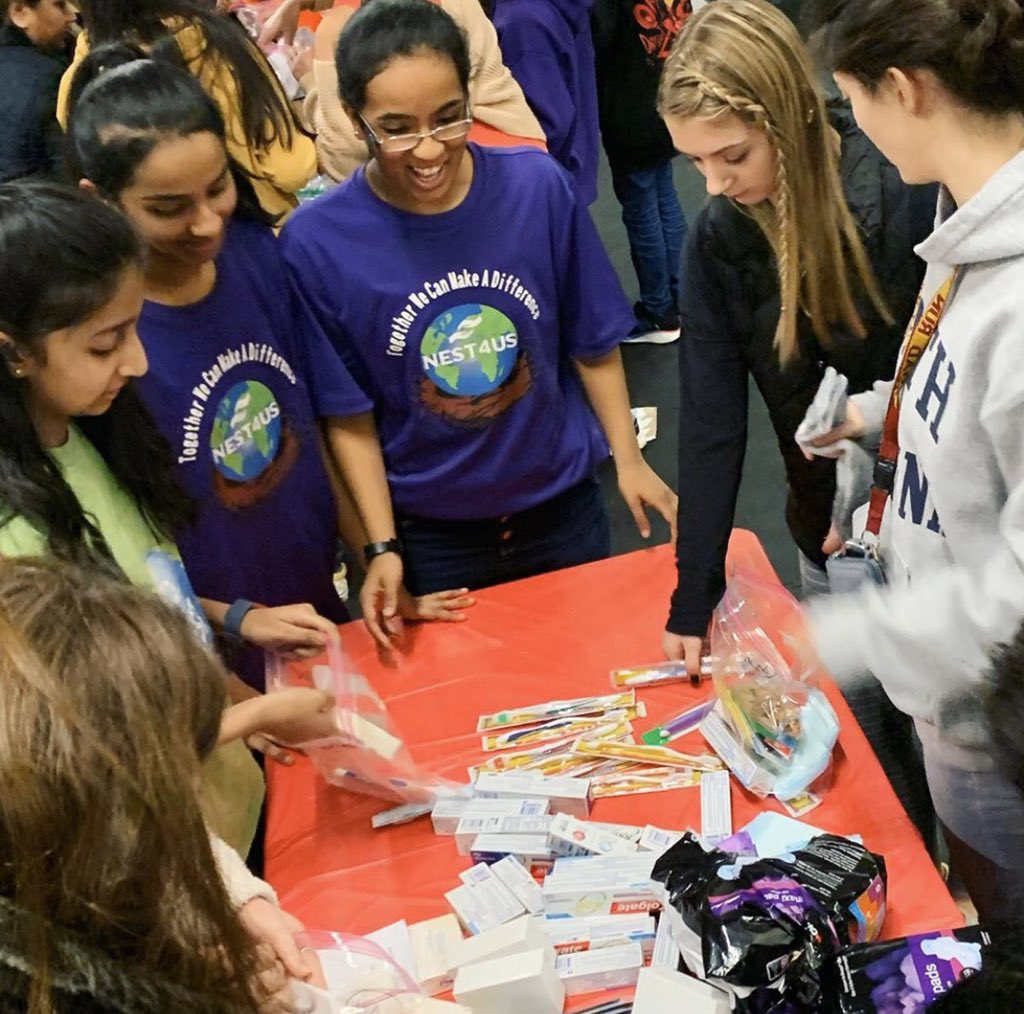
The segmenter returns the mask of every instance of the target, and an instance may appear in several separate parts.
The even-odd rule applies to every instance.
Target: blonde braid
[[[769,208],[746,209],[758,222],[769,241],[776,257],[780,300],[780,313],[774,340],[782,362],[789,360],[798,353],[797,326],[797,308],[799,304],[801,268],[798,255],[794,257],[792,251],[799,248],[792,211],[792,195],[788,177],[788,161],[784,139],[773,123],[765,107],[749,98],[731,92],[705,75],[693,70],[687,70],[672,80],[673,90],[691,87],[703,97],[718,105],[722,112],[730,111],[766,134],[776,155],[776,176],[773,205]]]

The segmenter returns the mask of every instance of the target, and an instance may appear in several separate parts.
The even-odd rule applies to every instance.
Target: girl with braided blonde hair
[[[775,332],[775,345],[784,364],[799,354],[798,319],[803,310],[822,346],[830,345],[832,326],[839,322],[860,338],[865,336],[865,325],[855,301],[855,286],[859,282],[873,307],[887,323],[891,318],[839,182],[839,139],[827,115],[824,95],[817,83],[811,60],[790,21],[763,0],[729,0],[712,4],[681,37],[664,66],[658,104],[676,140],[690,135],[677,121],[695,120],[724,125],[737,121],[759,132],[763,166],[774,171],[772,183],[738,198],[769,239],[777,261],[782,306]]]
[[[936,196],[932,187],[909,187],[857,127],[845,104],[827,103],[808,53],[794,25],[766,0],[714,0],[686,22],[666,62],[659,90],[659,109],[675,145],[705,176],[709,199],[690,232],[681,267],[680,420],[679,505],[677,549],[678,580],[662,645],[669,658],[684,658],[691,672],[699,671],[702,639],[725,584],[725,553],[734,518],[746,447],[749,378],[753,378],[766,404],[784,461],[787,484],[786,520],[797,547],[805,594],[827,591],[824,544],[830,533],[836,488],[833,459],[806,460],[794,438],[829,366],[846,377],[851,394],[891,376],[905,321],[910,318],[923,270],[912,249],[929,232]],[[899,757],[914,754],[902,744],[890,759],[893,717],[909,737],[909,724],[895,715],[874,681],[851,703],[910,813],[930,838],[934,824],[919,763],[901,771]]]

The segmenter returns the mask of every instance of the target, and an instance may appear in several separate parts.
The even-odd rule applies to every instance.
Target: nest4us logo
[[[234,384],[218,404],[210,434],[210,446],[215,475],[215,485],[218,497],[229,506],[246,506],[264,498],[279,482],[294,460],[297,452],[297,440],[282,413],[277,399],[269,387],[258,381],[248,380]]]
[[[528,359],[520,345],[516,328],[509,317],[494,307],[477,303],[467,303],[450,308],[435,317],[426,330],[420,344],[420,357],[424,376],[420,383],[421,401],[432,411],[454,422],[475,427],[485,426],[526,394],[533,384]]]

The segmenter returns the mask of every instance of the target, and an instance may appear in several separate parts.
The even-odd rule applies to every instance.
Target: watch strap
[[[223,629],[225,633],[241,640],[241,625],[246,615],[255,607],[253,602],[245,599],[237,599],[228,609],[223,621]]]
[[[364,558],[367,563],[379,556],[389,553],[395,553],[401,556],[402,548],[401,541],[397,538],[393,538],[387,540],[369,543],[363,547]]]

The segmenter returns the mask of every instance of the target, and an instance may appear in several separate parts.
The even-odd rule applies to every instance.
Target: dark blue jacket
[[[709,200],[690,230],[681,268],[680,303],[681,307],[677,580],[667,629],[679,635],[703,635],[725,588],[725,554],[732,526],[746,448],[749,380],[753,379],[767,406],[785,464],[788,493],[786,520],[799,550],[823,567],[821,545],[829,531],[835,488],[835,462],[820,457],[808,463],[793,437],[817,390],[826,365],[848,376],[850,394],[868,390],[877,379],[892,379],[905,325],[912,314],[925,266],[912,249],[931,233],[937,198],[935,186],[909,187],[856,125],[846,105],[836,103],[829,113],[842,142],[840,168],[844,193],[893,321],[888,324],[864,295],[856,301],[867,335],[861,340],[836,326],[827,349],[819,343],[806,316],[799,323],[800,354],[796,361],[781,367],[773,342],[780,309],[776,261],[766,237],[750,217],[722,196]]]
[[[56,118],[56,105],[59,82],[69,62],[60,54],[51,54],[35,47],[22,30],[7,21],[0,25],[0,91],[3,113],[0,117],[0,181],[40,173],[57,175],[60,169],[63,136]]]
[[[590,11],[594,0],[494,0],[492,19],[497,32],[504,61],[523,90],[528,103],[544,129],[550,153],[570,172],[586,205],[596,200],[599,135],[594,51],[590,23]]]

